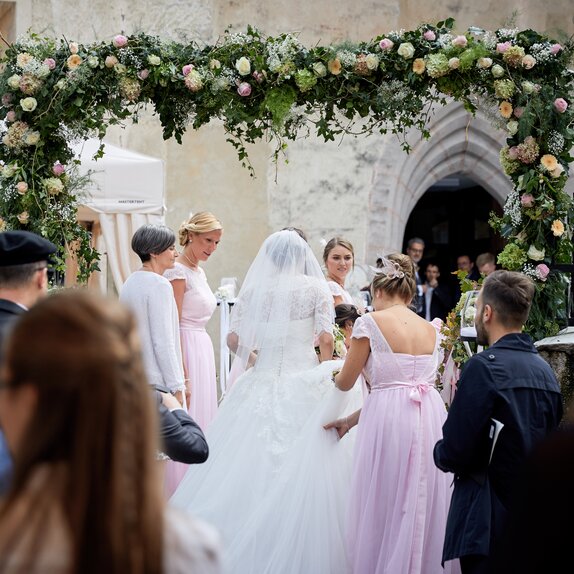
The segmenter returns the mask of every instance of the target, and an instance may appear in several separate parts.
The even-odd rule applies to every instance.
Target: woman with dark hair
[[[335,323],[343,333],[345,337],[345,347],[348,349],[350,345],[350,341],[354,324],[355,322],[361,315],[355,305],[344,303],[342,303],[335,306]]]
[[[173,267],[177,254],[175,248],[175,236],[172,230],[162,225],[147,224],[139,228],[134,234],[132,240],[132,249],[139,257],[142,263],[141,267],[130,275],[120,290],[120,300],[132,309],[136,317],[142,345],[142,350],[148,383],[168,387],[183,405],[186,389],[180,340],[178,312],[171,284],[163,275],[166,270]]]
[[[115,301],[102,299],[86,291],[68,291],[53,296],[36,305],[18,321],[7,343],[5,358],[0,375],[0,419],[14,462],[13,483],[0,507],[0,574],[98,574],[105,572],[120,574],[177,574],[219,571],[217,536],[207,527],[164,505],[155,456],[158,434],[156,415],[141,358],[141,348],[133,315]]]
[[[360,373],[364,371],[370,386],[370,392],[365,399],[362,410],[328,424],[325,428],[335,428],[341,438],[354,426],[358,425],[347,527],[350,564],[354,574],[381,574],[385,573],[438,574],[443,572],[441,561],[443,540],[449,503],[452,478],[436,469],[433,459],[433,446],[442,436],[442,425],[446,418],[445,406],[435,386],[440,357],[439,325],[427,322],[409,308],[416,291],[415,267],[410,257],[400,254],[392,254],[384,258],[371,287],[375,311],[357,319],[353,330],[351,346],[341,371],[335,378],[336,387],[345,392],[353,388]]]

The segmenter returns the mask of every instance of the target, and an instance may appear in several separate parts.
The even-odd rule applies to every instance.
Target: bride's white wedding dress
[[[335,430],[325,431],[322,425],[357,409],[362,401],[360,387],[356,392],[344,393],[337,390],[331,380],[333,371],[341,368],[342,361],[329,361],[319,364],[313,346],[315,335],[332,329],[332,298],[323,281],[307,275],[300,275],[287,282],[276,282],[265,296],[266,282],[259,285],[265,294],[261,299],[265,311],[252,320],[268,317],[257,329],[260,334],[255,365],[240,376],[222,403],[215,419],[206,431],[211,454],[205,464],[190,468],[170,502],[219,527],[223,538],[225,571],[230,574],[335,574],[348,572],[344,536],[346,505],[351,475],[353,439],[339,442]],[[266,309],[278,301],[287,305],[288,319]],[[247,321],[239,304],[231,321]]]

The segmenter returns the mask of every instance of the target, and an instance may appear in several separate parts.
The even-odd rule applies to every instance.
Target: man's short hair
[[[413,244],[417,243],[422,244],[423,248],[425,247],[425,243],[423,239],[418,237],[414,237],[414,238],[409,239],[407,243],[407,249],[411,248]]]
[[[535,290],[535,285],[529,277],[521,273],[504,270],[497,270],[486,277],[482,286],[481,295],[483,305],[489,304],[497,314],[497,320],[506,327],[519,327],[525,324],[528,317]]]
[[[0,266],[0,289],[14,289],[24,287],[31,281],[36,272],[47,267],[47,262],[35,262],[18,265],[4,266]]]
[[[476,266],[480,269],[482,266],[491,262],[494,266],[496,262],[495,257],[492,253],[487,252],[485,253],[481,253],[476,259]]]

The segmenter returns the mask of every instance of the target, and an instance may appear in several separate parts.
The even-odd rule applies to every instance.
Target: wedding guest
[[[336,237],[328,241],[324,248],[323,259],[327,272],[327,282],[334,299],[334,306],[341,303],[354,304],[353,298],[345,288],[345,281],[348,274],[354,267],[354,250],[352,244],[348,241],[340,237]]]
[[[495,256],[491,253],[487,252],[479,255],[476,260],[476,265],[479,271],[482,276],[488,276],[496,270],[496,263]]]
[[[357,307],[353,304],[342,303],[335,306],[335,322],[345,336],[345,347],[348,349],[350,345],[351,336],[356,319],[360,317]]]
[[[158,432],[154,406],[149,395],[134,317],[116,301],[102,299],[87,291],[74,290],[57,294],[37,304],[17,322],[7,342],[5,362],[1,371],[0,418],[15,463],[12,487],[0,506],[0,572],[8,574],[44,574],[122,572],[136,574],[184,574],[190,572],[219,573],[219,542],[212,529],[165,505],[162,498],[155,456]]]
[[[0,233],[0,366],[2,362],[2,352],[4,339],[19,318],[31,307],[44,297],[47,293],[48,282],[47,277],[47,269],[50,258],[58,250],[54,244],[34,233],[26,231],[7,231]],[[11,458],[2,432],[0,432],[0,494],[5,493],[10,483],[12,464]]]
[[[168,280],[163,277],[163,273],[174,265],[176,256],[175,245],[175,236],[172,230],[162,225],[148,224],[137,229],[133,236],[131,246],[142,262],[141,267],[130,275],[120,290],[119,299],[135,313],[139,330],[147,379],[150,384],[167,386],[180,403],[184,405],[186,388],[184,378],[178,322],[178,314],[171,286]]]
[[[439,267],[434,263],[430,263],[426,265],[425,274],[426,280],[424,285],[423,310],[423,316],[428,322],[438,318],[444,322],[453,305],[452,296],[449,287],[445,284],[439,283],[440,273]]]
[[[522,332],[530,310],[535,287],[528,277],[520,273],[498,270],[485,279],[477,301],[475,320],[478,344],[488,346],[486,350],[471,357],[463,370],[443,430],[443,437],[434,448],[434,461],[442,471],[455,473],[454,488],[444,542],[443,561],[459,558],[463,574],[491,573],[489,558],[497,549],[512,495],[519,482],[522,465],[535,444],[558,426],[562,415],[562,400],[558,383],[550,366],[541,358],[528,335]]]
[[[420,273],[420,263],[424,254],[425,244],[424,240],[418,237],[413,237],[407,243],[406,253],[411,259],[415,267],[416,293],[413,300],[414,307],[417,314],[422,315],[423,309],[423,297],[424,293],[423,282]]]
[[[473,262],[468,254],[462,254],[457,257],[457,270],[466,272],[469,280],[477,281],[480,277],[480,274],[477,269],[474,262]]]
[[[206,211],[196,213],[183,222],[179,229],[179,242],[183,249],[175,265],[164,272],[164,277],[168,279],[172,286],[179,317],[179,327],[184,363],[191,392],[189,413],[204,431],[217,413],[217,394],[216,371],[213,345],[210,337],[206,330],[206,325],[217,307],[217,301],[207,281],[206,274],[199,264],[208,260],[218,247],[223,231],[221,223],[212,213]]]
[[[433,444],[440,436],[442,424],[447,416],[445,406],[435,386],[437,371],[441,361],[439,326],[426,321],[409,308],[416,291],[415,268],[411,258],[401,254],[392,254],[382,259],[380,271],[372,282],[374,311],[356,319],[350,349],[341,371],[335,378],[335,386],[343,391],[351,390],[363,369],[372,389],[365,399],[363,409],[329,424],[325,428],[335,428],[341,438],[358,423],[353,474],[347,524],[348,542],[347,547],[352,573],[357,574],[408,573],[415,574],[443,574],[440,559],[450,493],[450,479],[434,467],[432,453]]]

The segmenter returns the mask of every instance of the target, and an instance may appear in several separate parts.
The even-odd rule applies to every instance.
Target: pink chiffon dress
[[[353,574],[442,574],[441,557],[451,490],[452,476],[437,469],[433,461],[433,447],[442,436],[442,426],[447,414],[445,406],[435,386],[435,382],[440,358],[438,326],[434,354],[415,356],[393,352],[373,318],[368,314],[355,321],[353,338],[369,338],[371,351],[364,371],[372,390],[365,399],[358,426],[351,494],[348,515],[348,554]]]
[[[173,268],[166,271],[164,275],[168,280],[185,279],[185,288],[180,321],[180,331],[183,359],[191,387],[191,399],[189,413],[204,431],[217,412],[217,396],[216,371],[213,344],[210,337],[206,331],[206,325],[216,309],[217,301],[208,284],[205,272],[200,267],[193,269],[176,262]]]

